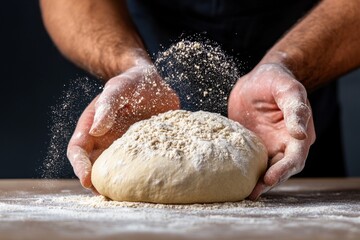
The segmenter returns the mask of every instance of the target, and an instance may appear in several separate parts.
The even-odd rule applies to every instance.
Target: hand
[[[138,121],[149,118],[153,115],[175,109],[179,109],[179,100],[175,92],[167,86],[157,73],[152,65],[147,64],[130,68],[125,72],[111,79],[106,83],[102,93],[89,104],[82,114],[68,146],[67,155],[82,185],[86,188],[92,188],[91,177],[91,170],[93,162],[97,159],[100,154],[111,145],[113,141],[122,136],[131,125]]]
[[[233,88],[229,98],[229,118],[233,119],[254,132],[262,139],[268,151],[268,169],[258,182],[249,198],[255,200],[263,193],[302,170],[304,166],[310,146],[315,140],[315,133],[311,110],[306,91],[303,85],[295,79],[291,72],[281,65],[275,64],[264,64],[258,66],[248,74],[240,78]]]

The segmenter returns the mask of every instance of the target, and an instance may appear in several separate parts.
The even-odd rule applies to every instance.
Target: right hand
[[[260,64],[249,73],[238,80],[231,93],[229,100],[229,118],[238,122],[258,135],[263,141],[268,151],[268,168],[265,173],[259,180],[249,197],[253,200],[257,199],[260,195],[289,178],[303,169],[310,147],[314,142],[316,137],[310,104],[307,98],[307,93],[305,88],[295,77],[289,70],[280,64],[270,63],[272,64]]]
[[[107,82],[101,94],[94,99],[86,108],[79,119],[75,130],[68,145],[67,154],[75,172],[84,188],[92,188],[91,177],[92,165],[101,153],[111,145],[113,141],[122,136],[131,125],[138,121],[149,118],[153,115],[171,110],[179,109],[180,105],[178,97],[174,91],[170,88],[158,74],[153,66],[147,63],[132,67],[118,76],[114,77]]]

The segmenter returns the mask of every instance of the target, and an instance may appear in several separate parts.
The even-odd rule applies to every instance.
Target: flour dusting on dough
[[[218,114],[202,111],[192,112],[184,110],[175,110],[160,114],[133,124],[126,133],[101,154],[94,164],[92,174],[92,182],[96,189],[103,195],[117,201],[133,201],[163,203],[203,203],[233,201],[242,200],[250,194],[260,176],[266,168],[267,151],[265,147],[256,135],[238,123]]]

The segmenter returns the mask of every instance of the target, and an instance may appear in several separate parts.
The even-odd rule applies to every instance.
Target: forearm
[[[345,1],[339,0],[324,0],[303,19],[270,49],[260,63],[279,63],[287,67],[304,86],[310,91],[342,75],[355,68],[360,66],[360,1],[356,0],[349,0]]]
[[[138,61],[150,61],[143,44],[128,14],[125,1],[119,0],[50,0],[40,0],[45,25],[51,37],[61,52],[72,61],[79,66],[97,76],[106,80],[124,71],[130,67],[136,65]]]

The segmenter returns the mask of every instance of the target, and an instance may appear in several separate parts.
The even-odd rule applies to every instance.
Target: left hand
[[[75,173],[84,187],[93,189],[91,179],[91,173],[92,165],[101,153],[111,145],[113,141],[122,136],[131,125],[138,121],[149,118],[153,115],[171,110],[178,109],[179,105],[178,95],[169,87],[155,70],[151,64],[133,66],[126,71],[119,75],[114,77],[107,82],[102,93],[91,102],[84,111],[79,119],[75,130],[68,144],[67,155],[73,167]]]
[[[263,193],[297,173],[303,169],[311,144],[315,142],[315,132],[311,110],[306,91],[303,85],[295,79],[291,72],[283,66],[276,64],[262,64],[253,69],[250,73],[240,78],[233,88],[229,98],[229,108],[228,110],[229,118],[238,122],[258,135],[263,141],[268,151],[268,168],[264,175],[260,178],[249,198],[255,200]]]

